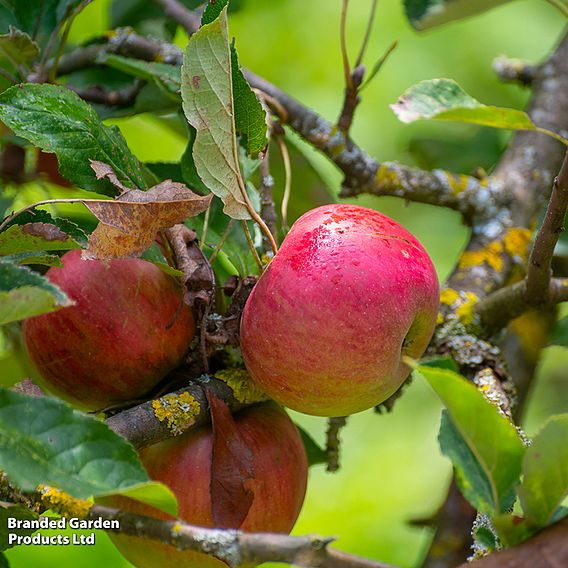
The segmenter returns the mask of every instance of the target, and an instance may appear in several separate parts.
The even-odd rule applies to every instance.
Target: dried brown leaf
[[[114,200],[94,202],[85,201],[85,204],[100,222],[98,226],[89,238],[88,256],[103,259],[138,255],[151,245],[159,231],[166,229],[206,210],[209,206],[212,196],[198,196],[183,184],[170,180],[166,180],[146,191],[138,190],[127,190]],[[92,164],[98,176],[107,176],[113,184],[115,175],[111,167],[99,162]]]
[[[241,434],[227,405],[220,399],[208,390],[207,397],[210,408],[213,432],[213,445],[210,488],[213,518],[217,527],[238,529],[243,523],[254,500],[254,493],[253,488],[255,476],[252,452]]]

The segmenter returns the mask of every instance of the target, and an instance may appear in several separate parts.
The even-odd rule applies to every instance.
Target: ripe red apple
[[[265,403],[246,408],[234,415],[237,430],[251,451],[255,477],[247,486],[255,495],[241,527],[229,527],[251,532],[272,532],[289,533],[298,517],[304,498],[307,480],[307,459],[299,433],[285,412],[274,403]],[[141,452],[141,458],[151,478],[169,486],[178,499],[180,519],[199,526],[214,527],[210,489],[213,437],[211,427],[206,426],[149,447]],[[212,557],[191,551],[180,551],[170,545],[120,534],[108,533],[126,559],[138,568],[172,567],[181,568],[226,568],[226,564]],[[124,497],[105,498],[104,503],[125,511],[165,519],[171,518],[165,513]]]
[[[76,305],[26,320],[24,324],[24,337],[27,351],[49,390],[85,409],[93,410],[135,399],[150,391],[169,371],[182,363],[195,332],[194,320],[190,308],[183,303],[181,286],[152,263],[139,259],[119,259],[108,261],[82,260],[80,250],[73,250],[62,256],[63,267],[49,269],[46,275],[49,280],[63,289]]]
[[[433,333],[439,304],[439,285],[434,267],[426,251],[414,236],[393,220],[373,210],[346,204],[335,204],[317,208],[306,213],[294,224],[278,252],[255,286],[245,306],[240,331],[242,352],[247,369],[262,389],[279,403],[304,413],[323,416],[340,416],[355,413],[379,404],[395,392],[408,376],[410,369],[401,359],[404,354],[416,359],[422,355]]]

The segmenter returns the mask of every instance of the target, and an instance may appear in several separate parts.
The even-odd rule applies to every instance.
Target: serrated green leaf
[[[197,131],[193,149],[193,157],[197,173],[206,187],[225,202],[224,212],[235,219],[246,219],[250,218],[243,195],[238,162],[231,71],[231,57],[228,39],[227,14],[225,7],[219,17],[191,36],[184,57],[181,92],[184,112],[189,122]]]
[[[309,466],[317,465],[322,463],[326,463],[327,459],[325,450],[318,445],[307,431],[306,431],[301,427],[296,424],[296,426],[300,434],[306,453]]]
[[[79,499],[114,494],[124,494],[156,506],[161,503],[171,511],[172,498],[171,492],[159,484],[151,483],[133,447],[124,439],[116,434],[102,422],[90,416],[75,410],[60,400],[48,397],[31,397],[0,388],[0,467],[14,484],[23,491],[32,491],[39,485],[52,486],[64,491]]]
[[[0,95],[0,119],[18,135],[47,152],[53,152],[58,156],[60,174],[83,189],[109,195],[116,195],[117,189],[106,179],[98,180],[90,165],[90,160],[97,160],[109,164],[114,170],[123,184],[130,188],[145,188],[152,184],[149,173],[128,149],[124,138],[116,126],[107,127],[100,120],[93,108],[79,98],[75,93],[63,87],[45,84],[24,84],[10,88]]]
[[[490,488],[489,496],[481,492],[484,501],[488,500],[488,507],[482,511],[491,515],[497,515],[506,511],[511,503],[511,497],[519,481],[523,456],[525,452],[525,447],[518,432],[510,421],[471,383],[456,373],[446,369],[432,368],[420,366],[417,370],[424,376],[443,402],[456,432],[475,459],[475,467],[467,467],[463,469],[463,482],[472,485],[481,468]],[[457,452],[460,446],[455,445],[451,447]]]
[[[469,17],[506,3],[511,0],[404,0],[404,6],[407,17],[414,28],[418,30],[422,30],[427,29],[441,25],[450,21]]]
[[[455,81],[448,79],[434,79],[423,81],[407,89],[395,104],[391,105],[392,110],[401,121],[407,123],[422,119],[427,119],[443,121],[453,121],[477,124],[496,128],[526,130],[535,130],[536,126],[525,112],[518,110],[484,105],[466,93]]]
[[[87,235],[77,224],[67,219],[58,217],[53,217],[46,210],[36,208],[31,210],[25,211],[19,214],[6,224],[6,229],[15,225],[25,225],[31,223],[45,223],[54,225],[60,229],[83,247],[87,245]]]
[[[55,310],[72,304],[71,300],[62,291],[43,276],[24,267],[0,261],[0,325],[21,320]]]
[[[534,438],[525,455],[523,462],[523,479],[519,492],[520,499],[524,514],[530,525],[538,529],[548,525],[557,510],[568,495],[568,446],[566,442],[568,438],[568,414],[562,414],[551,418]]]
[[[69,250],[81,248],[80,245],[54,225],[38,222],[40,223],[31,223],[22,225],[18,224],[13,225],[0,233],[0,255],[9,255],[22,252],[37,251]]]
[[[35,520],[39,518],[39,515],[31,510],[19,505],[8,504],[0,506],[0,551],[3,551],[13,547],[15,544],[9,544],[8,536],[10,533],[23,536],[33,534],[38,529],[20,529],[14,528],[8,529],[8,520],[9,518],[21,520]]]
[[[236,48],[233,43],[231,46],[231,66],[236,132],[243,138],[245,147],[250,155],[256,155],[264,149],[268,143],[267,138],[267,134],[266,113],[257,97],[248,83],[240,67]]]
[[[229,0],[216,0],[208,3],[202,15],[201,24],[203,26],[211,23],[219,17],[221,13],[229,4]]]
[[[5,59],[16,66],[21,64],[30,65],[35,59],[39,52],[38,45],[33,41],[29,35],[11,26],[8,33],[0,36],[0,59]]]
[[[62,267],[63,265],[59,256],[50,254],[44,251],[39,250],[37,251],[33,251],[25,252],[4,256],[1,261],[21,265],[39,265],[51,267]]]

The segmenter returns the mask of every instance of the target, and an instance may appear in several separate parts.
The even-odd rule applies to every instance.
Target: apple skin
[[[241,527],[233,527],[250,532],[266,532],[289,533],[298,517],[305,495],[307,480],[307,460],[303,444],[296,428],[285,412],[273,402],[248,407],[234,415],[238,431],[252,452],[255,480],[251,483],[255,498]],[[213,528],[215,524],[212,516],[210,490],[213,434],[209,425],[146,448],[141,453],[141,459],[151,478],[168,485],[178,499],[179,518],[191,524]],[[212,557],[192,551],[180,551],[166,544],[121,534],[107,533],[126,559],[139,568],[174,567],[179,568],[226,568],[226,564]],[[104,498],[103,503],[128,512],[151,516],[161,519],[172,519],[167,514],[125,497]]]
[[[156,386],[168,372],[182,363],[195,333],[194,319],[190,309],[183,301],[181,288],[176,281],[153,264],[142,259],[82,260],[80,250],[72,250],[62,256],[63,268],[50,268],[45,276],[61,288],[76,302],[74,306],[28,319],[24,322],[23,331],[26,349],[48,390],[84,409],[95,410],[137,399]]]
[[[240,330],[241,349],[247,369],[259,386],[276,401],[297,411],[318,416],[344,416],[364,410],[381,403],[396,391],[411,371],[400,357],[420,358],[426,348],[434,330],[439,304],[439,286],[435,269],[427,253],[417,239],[403,227],[388,217],[370,209],[346,204],[333,204],[311,210],[298,219],[284,240],[280,249],[253,289],[244,308]]]

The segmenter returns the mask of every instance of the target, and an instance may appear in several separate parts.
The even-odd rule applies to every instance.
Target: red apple
[[[62,257],[63,268],[50,268],[46,274],[49,280],[60,287],[75,302],[74,306],[26,320],[24,324],[24,339],[29,354],[49,390],[83,408],[93,410],[136,399],[151,390],[171,370],[182,363],[195,332],[194,320],[190,309],[183,301],[181,288],[176,281],[153,264],[142,259],[118,259],[109,261],[83,260],[79,249],[67,253]]]
[[[304,498],[307,480],[307,459],[299,433],[285,412],[274,403],[264,403],[243,409],[234,416],[236,429],[251,452],[255,478],[245,486],[254,492],[252,504],[240,527],[229,527],[251,532],[272,532],[289,533],[298,517]],[[178,499],[180,519],[199,526],[214,527],[210,489],[213,437],[211,427],[206,426],[149,447],[141,452],[141,458],[151,478],[169,486]],[[180,568],[226,568],[226,564],[212,557],[191,551],[180,551],[166,544],[120,534],[108,533],[112,540],[127,560],[139,568],[175,567]],[[125,511],[165,519],[171,518],[166,514],[141,503],[122,497],[112,497],[102,502]]]
[[[336,204],[317,208],[306,213],[294,224],[278,252],[254,288],[245,306],[240,330],[242,352],[247,369],[261,388],[276,401],[295,410],[319,416],[341,416],[361,411],[381,403],[397,390],[407,377],[410,371],[401,356],[419,358],[429,343],[435,325],[439,302],[439,285],[434,267],[426,251],[414,236],[393,220],[373,210],[346,204]]]

